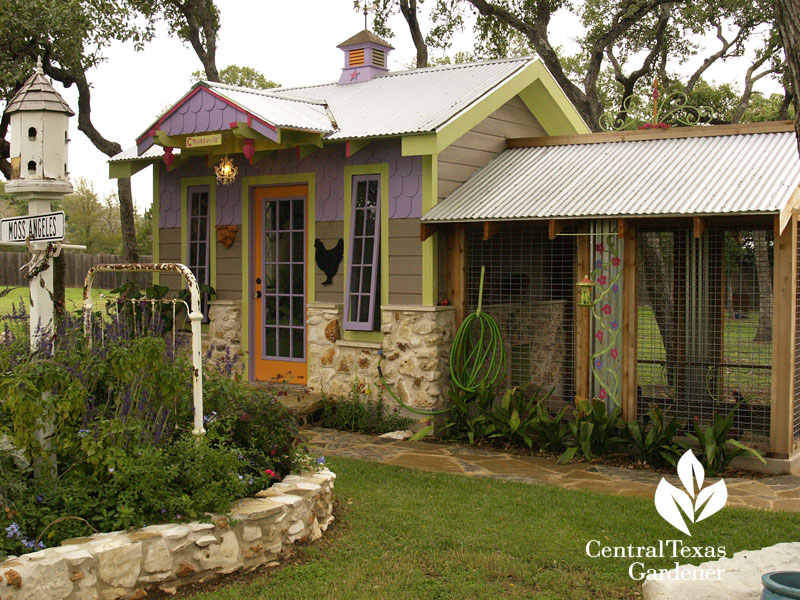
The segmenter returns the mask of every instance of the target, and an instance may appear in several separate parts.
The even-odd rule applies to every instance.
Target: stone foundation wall
[[[242,306],[240,301],[227,301],[223,300],[209,302],[209,320],[208,333],[203,335],[202,350],[204,358],[210,353],[210,361],[205,361],[212,365],[222,364],[227,356],[233,357],[238,356],[236,370],[241,373],[247,363],[241,341],[242,321]]]
[[[207,581],[217,576],[264,565],[278,565],[280,559],[289,555],[295,542],[319,539],[332,520],[334,472],[324,471],[290,476],[254,497],[236,501],[229,517],[216,516],[211,523],[170,524],[149,526],[134,532],[114,532],[67,540],[61,546],[11,558],[0,564],[0,599],[7,600],[114,600],[122,598],[140,600],[146,597],[148,589],[156,588],[173,595],[176,588],[187,583]]]
[[[319,393],[323,391],[337,398],[348,395],[355,379],[364,384],[362,388],[376,398],[380,385],[377,371],[378,351],[382,349],[384,356],[382,367],[386,379],[395,393],[409,405],[425,409],[446,407],[449,376],[449,358],[450,346],[455,330],[455,313],[453,307],[407,306],[381,306],[381,331],[384,335],[383,342],[358,342],[343,339],[341,328],[343,317],[341,304],[325,303],[308,304],[307,315],[309,345],[308,384],[309,391]],[[385,400],[391,405],[393,401],[385,396]]]

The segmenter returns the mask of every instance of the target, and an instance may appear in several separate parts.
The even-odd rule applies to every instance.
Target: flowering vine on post
[[[621,304],[619,299],[620,289],[619,283],[623,273],[619,242],[616,233],[595,236],[594,240],[602,240],[594,246],[595,260],[591,278],[595,283],[596,295],[591,309],[595,327],[593,350],[591,357],[591,370],[595,383],[596,396],[604,401],[619,405],[619,350],[617,344],[621,329],[621,321],[618,311]]]

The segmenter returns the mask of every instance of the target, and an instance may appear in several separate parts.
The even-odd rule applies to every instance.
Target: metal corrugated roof
[[[335,83],[310,87],[273,89],[273,94],[287,94],[326,102],[332,111],[339,128],[325,139],[346,139],[432,132],[509,78],[536,60],[526,57],[469,64],[462,64],[388,73],[364,82],[340,85]]]
[[[562,145],[507,149],[427,213],[422,220],[428,222],[480,221],[490,220],[666,215],[706,215],[736,213],[776,213],[783,208],[800,182],[800,166],[794,132],[781,132]]]
[[[330,133],[335,129],[326,111],[324,102],[304,99],[275,94],[271,91],[261,91],[210,82],[201,82],[214,92],[267,122],[279,127],[326,133]]]
[[[139,157],[137,146],[134,146],[125,150],[110,158],[107,162],[118,162],[125,161],[129,162],[136,161],[151,161],[160,158],[163,154],[164,148],[160,146],[152,146]],[[180,156],[180,152],[176,152],[175,157]]]

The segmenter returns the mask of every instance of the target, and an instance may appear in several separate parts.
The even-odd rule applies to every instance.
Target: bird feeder
[[[588,275],[585,275],[582,281],[581,281],[576,284],[579,292],[578,306],[590,307],[594,305],[592,294],[592,289],[595,285]]]

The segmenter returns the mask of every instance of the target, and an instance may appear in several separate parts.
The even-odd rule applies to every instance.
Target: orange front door
[[[254,379],[258,381],[273,381],[305,385],[307,376],[306,293],[306,261],[307,185],[291,185],[256,188],[254,194],[254,211],[253,228],[254,250],[251,272],[253,338],[252,357]]]

